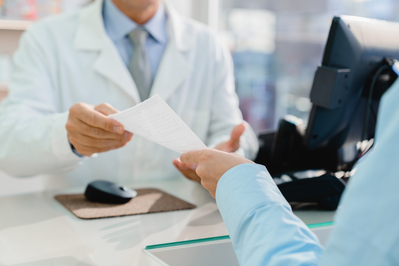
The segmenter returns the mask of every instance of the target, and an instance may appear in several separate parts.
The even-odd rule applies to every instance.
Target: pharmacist
[[[167,1],[155,0],[98,0],[76,12],[44,19],[32,25],[21,38],[19,47],[14,57],[14,70],[9,87],[9,97],[0,105],[0,169],[14,176],[29,176],[46,173],[48,188],[62,187],[85,184],[93,179],[104,179],[122,183],[131,183],[137,180],[166,179],[178,175],[176,167],[191,179],[196,179],[195,166],[183,165],[177,160],[178,154],[140,137],[125,131],[122,125],[111,119],[107,115],[129,108],[158,93],[198,136],[210,147],[215,147],[228,152],[237,152],[253,160],[258,147],[255,135],[249,125],[243,124],[234,85],[232,61],[228,51],[215,35],[202,24],[180,16]]]

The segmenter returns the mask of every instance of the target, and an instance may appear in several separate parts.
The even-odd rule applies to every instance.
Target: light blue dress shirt
[[[399,265],[399,103],[399,79],[385,94],[381,101],[376,132],[376,141],[372,151],[356,164],[356,172],[352,177],[342,197],[341,204],[338,210],[330,238],[324,251],[315,235],[293,214],[289,205],[279,191],[265,167],[253,164],[243,164],[229,170],[221,178],[217,186],[216,199],[241,266],[263,266],[287,265],[291,266],[308,265],[337,266],[388,266]]]
[[[105,31],[115,45],[124,63],[128,67],[134,51],[134,45],[128,36],[129,33],[141,26],[149,32],[149,35],[146,41],[145,46],[148,58],[150,62],[152,78],[154,80],[168,42],[167,25],[167,13],[166,15],[164,4],[161,3],[156,13],[148,22],[143,25],[139,25],[133,21],[122,12],[119,9],[111,0],[105,0],[103,8],[103,16]]]

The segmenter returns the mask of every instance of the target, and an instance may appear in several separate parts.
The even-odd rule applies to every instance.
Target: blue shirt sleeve
[[[399,265],[399,155],[399,107],[398,103],[399,95],[399,79],[384,95],[381,101],[376,130],[376,140],[372,151],[355,166],[355,173],[351,178],[341,200],[341,205],[336,216],[335,223],[331,236],[326,246],[326,251],[323,257],[321,265],[326,266],[335,265],[350,266],[355,265],[370,266],[374,265],[383,266]]]
[[[249,266],[266,265],[270,266],[279,265],[318,265],[323,250],[317,238],[300,219],[293,214],[289,204],[282,195],[264,166],[253,164],[244,164],[235,167],[226,172],[218,182],[216,194],[216,200],[227,228],[240,264]]]
[[[81,158],[85,157],[84,156],[84,155],[79,154],[74,147],[69,141],[69,138],[68,140],[69,144],[71,149],[74,154]]]
[[[354,174],[351,178],[341,200],[341,205],[338,210],[331,235],[324,252],[317,239],[312,233],[291,211],[290,207],[279,191],[267,171],[263,166],[252,164],[245,164],[234,167],[225,173],[221,178],[217,186],[216,197],[217,203],[233,243],[240,265],[256,266],[261,265],[286,265],[295,266],[299,265],[348,266],[358,265],[367,266],[388,266],[399,265],[399,213],[398,209],[399,197],[399,135],[399,79],[384,95],[381,101],[376,132],[376,140],[372,151],[356,165]]]

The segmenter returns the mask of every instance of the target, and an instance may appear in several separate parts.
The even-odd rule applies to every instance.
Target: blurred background
[[[308,98],[316,68],[320,64],[332,17],[336,15],[352,15],[394,21],[399,21],[399,0],[169,0],[183,16],[187,16],[207,24],[219,33],[230,49],[235,65],[236,90],[240,100],[240,106],[245,120],[249,122],[257,133],[275,129],[280,116],[291,114],[307,121],[311,105]],[[12,54],[16,47],[17,40],[20,34],[29,25],[29,21],[36,21],[47,16],[75,10],[91,2],[91,0],[0,0],[0,32],[9,36],[0,40],[0,100],[7,95],[7,83],[12,72]],[[0,186],[0,195],[17,192],[11,188],[21,180],[8,179],[9,186]],[[40,190],[39,178],[33,178],[25,189],[19,188],[18,192]],[[7,177],[0,173],[0,184]]]

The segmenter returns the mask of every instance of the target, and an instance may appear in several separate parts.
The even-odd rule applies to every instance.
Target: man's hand
[[[214,148],[221,151],[232,153],[231,152],[237,151],[240,147],[240,138],[243,133],[244,133],[245,129],[245,124],[243,123],[238,125],[233,129],[229,140],[225,142],[219,144]],[[196,170],[196,165],[194,164],[184,163],[179,160],[180,159],[174,159],[173,163],[178,170],[186,177],[191,180],[198,182],[202,181],[201,180],[199,176],[197,174],[195,170]]]
[[[66,125],[69,141],[80,155],[91,156],[95,153],[105,152],[110,150],[119,148],[124,146],[132,139],[133,135],[132,133],[125,131],[123,125],[107,116],[112,114],[120,112],[110,105],[105,103],[95,106],[83,103],[79,103],[74,105],[70,108],[68,120]]]
[[[253,162],[237,154],[232,153],[228,153],[216,150],[210,149],[204,149],[206,150],[194,151],[188,152],[181,155],[180,159],[182,163],[188,164],[192,164],[197,165],[195,172],[199,176],[201,184],[204,188],[208,190],[212,197],[215,197],[216,190],[218,182],[222,175],[230,169],[238,165],[246,163],[253,163]]]
[[[214,148],[221,151],[222,151],[231,153],[237,151],[240,147],[240,138],[245,131],[246,128],[244,123],[237,125],[232,131],[231,133],[230,140],[229,140],[225,142],[221,143]]]

